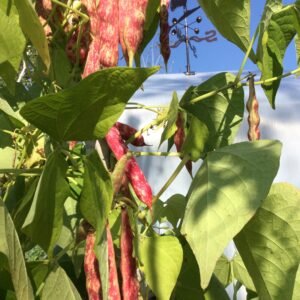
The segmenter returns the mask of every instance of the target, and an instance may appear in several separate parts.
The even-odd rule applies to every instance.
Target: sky
[[[210,72],[230,70],[233,71],[238,70],[243,60],[244,54],[238,47],[225,39],[217,32],[217,41],[209,43],[205,41],[199,43],[193,42],[193,44],[196,48],[197,52],[197,58],[194,57],[190,50],[191,66],[191,70],[197,72]],[[168,66],[168,73],[180,73],[186,71],[186,61],[185,46],[183,42],[177,49],[171,49],[171,55]],[[144,65],[155,65],[159,64],[163,67],[163,61],[159,53],[159,40],[157,35],[145,50],[142,58],[142,62]],[[215,29],[202,10],[200,9],[188,18],[188,23],[195,21],[198,15],[202,17],[202,21],[200,24],[196,23],[191,26],[194,28],[199,28],[199,37],[203,36],[205,32],[210,30]],[[251,0],[251,36],[255,31],[256,27],[260,20],[264,7],[265,1],[261,0]],[[296,57],[294,43],[292,42],[288,48],[284,60],[284,69],[287,71],[297,68],[296,61]],[[178,8],[173,12],[170,11],[169,19],[169,23],[171,23],[174,17],[179,17],[183,12],[183,8]],[[245,67],[245,71],[251,71],[255,72],[257,68],[253,63],[248,62]],[[198,4],[197,0],[188,0],[188,9],[195,8]],[[294,0],[283,0],[283,4],[287,4],[294,3]],[[175,41],[174,37],[170,34],[170,39],[171,43]],[[165,72],[164,68],[162,68],[161,73]],[[188,34],[193,35],[192,30]]]

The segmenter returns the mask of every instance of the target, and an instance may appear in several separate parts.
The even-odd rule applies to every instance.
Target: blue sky
[[[244,56],[243,52],[237,47],[225,39],[218,33],[217,34],[218,41],[210,43],[205,41],[198,43],[192,43],[196,46],[198,58],[194,58],[191,52],[191,69],[196,72],[224,71],[225,70],[237,70],[239,68]],[[184,72],[186,70],[185,47],[183,43],[177,48],[172,50],[168,68],[170,73]],[[144,64],[159,64],[163,65],[161,57],[159,56],[158,37],[155,37],[150,46],[145,51],[143,55]],[[251,0],[251,34],[253,34],[261,17],[265,1],[261,0]],[[204,32],[214,28],[201,9],[189,17],[189,23],[195,21],[196,17],[200,15],[203,20],[200,24],[196,23],[194,27],[198,27],[200,31],[199,36],[203,36]],[[292,42],[287,51],[284,61],[285,70],[292,70],[296,68],[296,57],[294,43]],[[169,21],[170,23],[173,17],[177,17],[184,11],[180,8],[177,8],[174,12],[170,12],[170,17]],[[250,62],[246,64],[245,70],[254,71],[257,69],[255,65]],[[197,0],[188,0],[188,9],[198,6]],[[295,0],[287,0],[282,2],[285,4],[293,3]],[[170,36],[171,41],[174,41],[174,37]]]

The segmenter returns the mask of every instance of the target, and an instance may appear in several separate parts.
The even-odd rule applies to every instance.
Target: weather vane
[[[181,43],[185,43],[186,49],[186,70],[185,75],[194,75],[196,72],[191,71],[190,62],[190,55],[189,51],[192,50],[194,56],[197,57],[196,48],[190,41],[198,42],[205,41],[209,42],[213,42],[217,40],[216,34],[216,30],[210,30],[205,32],[205,36],[201,37],[195,36],[199,34],[199,28],[191,26],[196,23],[201,24],[202,20],[201,16],[198,16],[192,23],[188,23],[188,17],[199,9],[200,9],[200,5],[194,8],[189,10],[187,8],[187,0],[171,0],[171,10],[173,11],[179,7],[183,7],[184,12],[182,16],[178,18],[173,18],[172,24],[169,28],[169,32],[174,36],[176,36],[177,40],[175,43],[170,45],[171,48],[177,48]],[[195,35],[189,36],[189,30],[193,31]],[[180,22],[184,21],[184,23]]]

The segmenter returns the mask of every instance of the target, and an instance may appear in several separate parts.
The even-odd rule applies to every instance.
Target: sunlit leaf
[[[178,97],[176,92],[173,92],[173,94],[171,102],[169,106],[169,107],[166,120],[167,122],[166,126],[161,136],[160,145],[166,140],[167,140],[173,136],[177,128],[176,125],[177,116],[178,112]]]
[[[222,284],[225,288],[226,287],[232,282],[232,280],[231,263],[230,262],[225,255],[222,255],[218,260],[215,267],[214,274]]]
[[[227,39],[236,45],[242,50],[246,52],[250,44],[250,0],[198,0],[202,8],[208,17],[215,26],[220,33]],[[249,57],[255,62],[255,55],[252,50]]]
[[[39,182],[28,214],[23,225],[23,230],[31,239],[42,247],[48,254],[50,256],[52,255],[53,247],[59,238],[63,224],[63,219],[64,203],[69,194],[69,187],[65,178],[67,168],[67,164],[63,156],[59,151],[54,151],[48,158]]]
[[[0,35],[0,64],[7,61],[11,64],[17,73],[21,60],[25,45],[25,39],[21,29],[19,25],[19,20],[18,15],[15,9],[15,6],[11,6],[10,15],[8,16],[0,9],[0,24],[1,28]]]
[[[21,115],[31,123],[57,140],[91,140],[104,137],[107,132],[118,119],[123,111],[127,102],[135,92],[147,78],[158,70],[158,67],[148,68],[134,68],[116,67],[102,70],[94,73],[82,80],[75,86],[64,90],[55,94],[50,94],[33,100],[25,105],[21,110]]]
[[[298,265],[298,270],[296,274],[295,282],[293,291],[293,295],[292,300],[298,300],[300,297],[300,269]]]
[[[171,223],[174,229],[180,227],[184,213],[187,202],[186,198],[182,195],[178,194],[175,194],[168,199],[168,200],[163,202],[159,200],[154,203],[153,210],[153,216],[154,220],[157,220],[161,222],[167,221]]]
[[[200,155],[218,148],[232,143],[235,137],[243,119],[244,105],[244,93],[242,87],[233,89],[224,90],[208,98],[195,102],[192,101],[197,97],[221,88],[227,86],[234,81],[235,77],[232,73],[220,73],[213,76],[203,83],[196,87],[190,87],[183,96],[179,104],[190,113],[194,117],[198,120],[192,119],[184,148],[188,152],[194,151],[195,155],[194,160],[199,158]]]
[[[0,198],[0,257],[2,253],[7,259],[8,266],[16,295],[17,299],[28,300],[33,300],[34,296],[32,288],[30,281],[28,277],[22,250],[20,242],[12,220],[3,203]]]
[[[223,252],[228,243],[243,227],[251,218],[255,213],[261,202],[267,195],[278,169],[281,146],[280,142],[263,140],[256,142],[245,142],[231,145],[209,153],[194,178],[188,193],[188,202],[184,217],[181,231],[190,245],[194,253],[199,266],[201,278],[201,287],[206,288],[209,282],[217,261]]]
[[[25,38],[19,24],[19,18],[18,13],[15,6],[7,3],[7,9],[0,9],[0,71],[0,75],[5,82],[9,90],[13,94],[15,91],[15,80],[19,67],[22,57],[26,42]]]
[[[44,63],[48,71],[50,65],[50,57],[47,38],[46,38],[43,27],[38,17],[37,13],[36,13],[32,4],[29,0],[13,0],[18,10],[19,14],[21,28],[38,52]]]
[[[140,56],[143,52],[145,48],[155,35],[159,21],[159,16],[158,9],[160,4],[160,0],[150,0],[152,1],[148,1],[148,5],[147,6],[145,23],[143,33],[143,39],[141,44],[138,50]]]
[[[272,14],[262,34],[258,43],[260,46],[258,54],[258,65],[262,73],[261,80],[264,80],[282,75],[284,67],[283,66],[283,59],[287,48],[297,32],[300,32],[300,28],[298,12],[293,5],[286,6]],[[275,108],[275,97],[280,84],[280,79],[268,83],[264,83],[262,86],[272,107]]]
[[[111,178],[108,172],[105,168],[97,152],[93,151],[90,155],[84,158],[84,179],[82,192],[80,200],[80,210],[84,217],[94,228],[101,235],[105,227],[106,222],[109,212],[111,208],[111,204],[113,199],[113,191]]]
[[[44,285],[42,292],[41,300],[82,300],[82,299],[76,288],[62,267],[57,266],[56,268],[52,270],[46,279]]]
[[[229,297],[224,288],[218,279],[213,275],[207,289],[203,290],[200,285],[200,278],[199,269],[194,255],[191,249],[186,242],[183,247],[184,257],[182,266],[179,277],[177,281],[176,286],[173,292],[174,299],[179,300],[229,300]]]
[[[296,57],[296,61],[299,68],[300,66],[300,40],[298,34],[295,37],[295,43]],[[298,72],[297,74],[299,77],[300,72]]]
[[[183,253],[181,245],[176,237],[170,236],[162,236],[158,237],[144,238],[140,241],[139,247],[142,269],[145,274],[146,281],[158,299],[165,300],[169,300],[173,289],[176,283],[180,271],[183,258]]]
[[[264,200],[261,206],[255,215],[239,234],[234,239],[235,243],[247,269],[250,274],[260,299],[279,299],[292,299],[296,275],[298,269],[300,256],[300,191],[292,185],[283,183],[273,185],[268,197]]]
[[[236,279],[240,282],[248,289],[255,291],[255,287],[254,286],[253,281],[250,276],[240,256],[241,255],[235,255],[235,256],[232,262],[233,273],[235,278]]]

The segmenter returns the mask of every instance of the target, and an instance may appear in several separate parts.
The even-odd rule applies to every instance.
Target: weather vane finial
[[[195,23],[201,24],[202,20],[201,16],[198,16],[192,23],[188,23],[188,17],[199,9],[200,9],[200,5],[194,8],[189,10],[187,8],[187,0],[171,0],[171,10],[173,11],[179,7],[183,7],[184,12],[182,16],[178,18],[173,18],[172,24],[169,28],[169,32],[173,35],[177,37],[177,41],[169,46],[172,48],[177,48],[180,44],[184,42],[186,47],[186,70],[185,75],[194,75],[196,72],[191,71],[190,62],[190,57],[189,50],[191,49],[195,57],[197,57],[196,48],[190,41],[200,42],[202,41],[213,42],[217,40],[216,34],[216,30],[210,30],[205,32],[205,36],[201,37],[195,36],[189,36],[189,30],[193,30],[194,33],[198,35],[200,30],[191,26]],[[182,31],[183,28],[184,34]],[[184,23],[182,24],[182,20]]]

